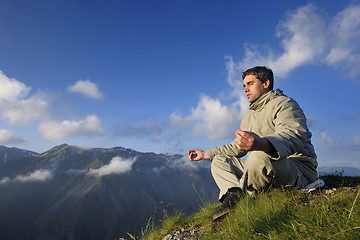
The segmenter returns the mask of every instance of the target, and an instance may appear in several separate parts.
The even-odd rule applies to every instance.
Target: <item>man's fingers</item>
[[[248,144],[248,139],[244,138],[246,137],[240,136],[242,137],[238,137],[237,143],[239,147],[243,148],[247,146]]]
[[[249,149],[248,145],[244,143],[241,143],[237,142],[237,144],[236,144],[238,149],[242,151],[248,151]]]
[[[195,156],[196,158],[196,154],[195,150],[189,150],[188,152],[188,156],[190,160],[194,160]]]
[[[189,150],[188,152],[188,156],[191,162],[192,161],[197,161],[203,159],[204,155],[203,151],[194,149],[193,150]]]
[[[247,139],[247,135],[248,135],[245,131],[237,130],[236,133],[237,137],[241,137]]]
[[[240,130],[238,130],[236,131],[237,141],[237,146],[239,150],[248,151],[250,151],[251,150],[254,143],[254,139],[252,134],[248,132]]]

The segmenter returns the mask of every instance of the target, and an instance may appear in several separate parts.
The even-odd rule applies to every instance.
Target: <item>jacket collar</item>
[[[280,96],[284,95],[282,90],[278,89],[274,90],[276,91],[271,90],[263,94],[256,100],[254,102],[250,104],[249,109],[255,111],[261,111],[265,106],[268,102],[277,97]]]

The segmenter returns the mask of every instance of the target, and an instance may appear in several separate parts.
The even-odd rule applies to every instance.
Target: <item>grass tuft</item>
[[[321,190],[317,190],[310,193],[306,193],[293,188],[276,188],[261,194],[255,198],[248,196],[244,197],[230,213],[219,222],[212,222],[212,215],[221,204],[213,203],[203,206],[198,212],[193,215],[189,216],[179,213],[166,217],[160,226],[154,226],[142,234],[141,239],[149,240],[162,239],[169,233],[184,230],[196,232],[197,233],[185,239],[246,239],[360,239],[360,201],[359,197],[360,189],[360,177],[348,179],[341,179],[336,176],[334,180],[331,175],[325,177],[331,180],[331,187],[327,187]],[[350,180],[351,184],[347,181]]]

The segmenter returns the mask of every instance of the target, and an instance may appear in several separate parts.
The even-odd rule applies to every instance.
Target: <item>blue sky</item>
[[[54,1],[38,0],[34,1],[0,0],[0,144],[42,152],[58,144],[66,143],[83,147],[110,147],[121,146],[145,152],[167,152],[185,154],[188,148],[205,149],[228,143],[235,138],[234,133],[248,108],[248,103],[242,91],[241,72],[256,65],[266,65],[272,68],[275,74],[275,87],[297,100],[307,116],[320,166],[349,166],[360,167],[360,109],[359,105],[360,75],[360,1],[276,1],[216,1],[159,0],[151,1],[124,0],[96,1]]]

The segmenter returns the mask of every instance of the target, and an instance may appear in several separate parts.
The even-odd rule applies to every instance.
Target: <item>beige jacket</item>
[[[314,181],[317,176],[317,159],[314,148],[311,142],[311,132],[307,129],[306,118],[302,110],[296,101],[286,96],[279,89],[275,91],[270,91],[262,95],[254,102],[250,106],[250,110],[241,123],[241,130],[254,132],[259,136],[265,138],[270,141],[276,150],[277,156],[269,156],[271,160],[277,160],[287,158],[295,161],[301,171],[310,181]],[[236,138],[232,143],[207,150],[211,162],[215,155],[224,155],[238,157],[244,157],[248,152],[240,151],[236,146]]]

